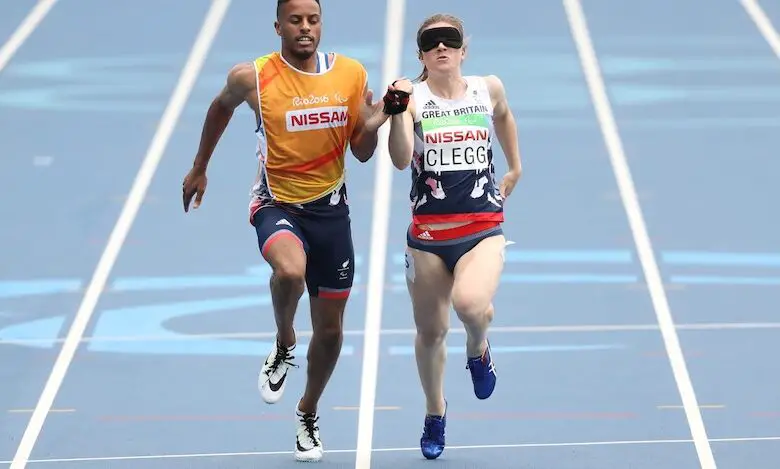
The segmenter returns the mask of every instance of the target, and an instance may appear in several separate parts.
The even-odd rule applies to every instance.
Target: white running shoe
[[[296,366],[293,362],[294,356],[290,353],[295,349],[295,345],[288,349],[279,343],[278,338],[274,343],[270,352],[262,367],[258,380],[258,386],[262,397],[265,402],[269,404],[276,403],[282,397],[286,384],[288,372],[291,366]]]
[[[297,427],[297,431],[295,453],[295,460],[305,462],[313,462],[320,461],[323,456],[323,447],[319,435],[319,430],[318,423],[319,417],[313,413],[302,413],[296,406]]]

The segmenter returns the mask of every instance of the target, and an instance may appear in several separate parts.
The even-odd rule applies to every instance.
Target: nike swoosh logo
[[[296,446],[298,451],[303,452],[309,451],[309,450],[317,447],[320,445],[315,441],[313,441],[313,445],[312,448],[307,449],[302,446],[299,439],[297,437],[296,439]]]
[[[308,451],[306,448],[302,447],[299,440],[297,439],[296,438],[296,442],[297,450],[300,452],[304,452]]]
[[[279,380],[276,384],[269,377],[269,388],[274,392],[278,392],[281,388],[286,379],[287,373],[285,373]]]

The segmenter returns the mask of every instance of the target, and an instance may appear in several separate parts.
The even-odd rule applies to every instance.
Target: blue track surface
[[[526,175],[508,204],[505,231],[511,241],[492,336],[500,384],[491,400],[479,403],[473,396],[463,358],[464,334],[452,331],[446,385],[450,411],[447,449],[441,461],[447,468],[700,468],[629,224],[563,5],[556,1],[406,1],[402,74],[415,77],[420,70],[413,43],[418,24],[429,14],[443,10],[463,17],[471,40],[466,73],[498,75],[504,81],[518,123]],[[779,403],[774,358],[780,353],[780,225],[777,214],[780,135],[780,62],[737,0],[629,2],[586,0],[583,6],[718,469],[771,469],[780,457]],[[247,219],[247,196],[256,168],[252,115],[241,109],[213,157],[204,206],[188,217],[181,213],[180,186],[196,149],[205,110],[232,65],[278,48],[271,2],[233,0],[77,352],[33,450],[30,466],[146,468],[293,467],[294,403],[303,386],[303,367],[294,373],[284,400],[271,408],[260,401],[255,378],[275,331],[264,265]],[[209,7],[209,2],[60,0],[0,74],[0,221],[0,467],[9,466],[71,323]],[[408,175],[394,171],[374,434],[373,468],[424,467],[417,445],[425,408],[413,357],[413,321],[403,279],[402,258],[408,221]],[[358,264],[355,292],[348,307],[344,353],[320,406],[327,467],[354,467],[371,228],[375,166],[350,160],[348,180]],[[374,2],[326,2],[324,48],[350,55],[365,63],[374,90],[380,90],[386,5]],[[29,0],[0,5],[0,43],[5,42],[35,3]],[[299,351],[307,347],[308,303],[305,297],[298,312]],[[765,1],[768,16],[780,26],[780,7]]]

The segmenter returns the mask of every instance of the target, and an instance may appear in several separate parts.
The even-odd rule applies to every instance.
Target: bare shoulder
[[[249,93],[255,86],[255,75],[253,62],[244,62],[235,65],[230,69],[227,75],[226,82],[216,99],[225,107],[233,109],[239,106],[246,100]]]
[[[233,66],[229,71],[227,77],[227,86],[233,91],[243,91],[248,90],[254,87],[255,77],[255,70],[254,63],[250,62],[242,62]]]
[[[496,75],[487,75],[482,77],[486,84],[491,97],[494,102],[503,100],[505,96],[505,88],[503,83],[500,78]]]

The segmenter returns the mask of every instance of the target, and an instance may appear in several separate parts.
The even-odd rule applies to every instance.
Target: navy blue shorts
[[[429,231],[422,230],[412,223],[407,230],[407,245],[412,248],[434,254],[441,258],[450,272],[454,272],[455,266],[462,256],[469,252],[480,242],[488,237],[503,235],[503,231],[500,224],[496,222],[475,222],[469,225],[452,229]]]
[[[273,242],[285,236],[293,237],[300,243],[306,254],[306,283],[308,292],[311,297],[338,299],[344,299],[348,297],[353,284],[355,259],[350,216],[343,202],[336,206],[328,206],[329,196],[320,201],[316,201],[304,207],[274,203],[264,203],[254,210],[250,220],[256,231],[260,251],[264,255]]]

